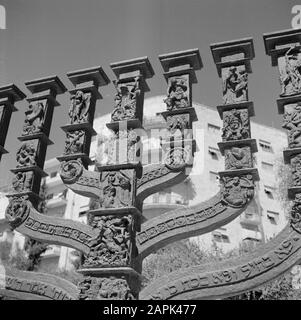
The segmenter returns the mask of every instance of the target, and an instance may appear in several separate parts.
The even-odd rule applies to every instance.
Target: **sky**
[[[281,129],[281,117],[277,113],[276,100],[280,92],[278,73],[275,67],[271,67],[270,57],[265,55],[262,33],[291,29],[292,8],[298,2],[289,0],[119,0],[0,0],[0,4],[6,8],[7,21],[6,30],[0,30],[0,86],[14,82],[27,96],[31,95],[24,85],[26,81],[57,74],[69,90],[73,87],[65,74],[71,71],[101,65],[110,79],[114,81],[115,77],[110,67],[110,63],[144,56],[148,56],[156,75],[148,81],[151,91],[146,94],[146,98],[154,95],[165,94],[166,88],[163,71],[158,59],[159,54],[195,48],[199,48],[204,67],[197,73],[198,83],[193,86],[193,100],[214,108],[222,102],[221,81],[217,74],[210,50],[210,44],[218,42],[250,37],[254,39],[255,59],[251,62],[253,72],[249,77],[249,99],[253,101],[256,115],[252,120]],[[0,168],[0,186],[10,183],[12,177],[8,170],[16,165],[15,155],[20,143],[16,137],[21,135],[27,101],[16,103],[19,112],[13,113],[5,147],[10,153],[2,157]],[[63,150],[65,134],[59,127],[68,122],[69,92],[56,98],[62,105],[55,108],[50,138],[55,143],[47,149],[47,159],[60,155]],[[104,98],[97,103],[96,115],[101,115],[111,112],[113,108],[114,88],[113,83],[99,89]]]

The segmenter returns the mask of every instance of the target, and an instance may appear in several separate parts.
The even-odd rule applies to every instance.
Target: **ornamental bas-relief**
[[[246,71],[244,66],[240,66],[236,67],[233,66],[229,68],[225,68],[222,70],[223,88],[223,96],[224,104],[229,104],[241,102],[248,100],[248,75]]]
[[[71,131],[67,132],[66,137],[65,144],[64,155],[67,155],[77,153],[83,153],[83,150],[85,138],[85,131],[81,130],[77,130],[75,131]]]
[[[223,114],[222,140],[224,141],[239,140],[246,139],[250,138],[250,125],[249,121],[248,110],[246,109],[239,110],[235,109],[229,111],[225,111]]]
[[[279,67],[280,77],[281,91],[280,96],[288,96],[297,94],[301,92],[301,68],[300,49],[296,48],[296,46],[291,46],[287,51],[284,57],[280,57],[278,63]]]
[[[71,103],[68,114],[70,118],[70,122],[71,124],[75,124],[84,123],[89,121],[90,102],[91,94],[89,93],[85,93],[81,91],[76,91],[75,95],[71,96]]]
[[[36,165],[37,149],[37,141],[33,142],[34,141],[29,141],[31,142],[26,142],[22,144],[16,155],[17,164],[17,168],[23,167],[34,166]]]
[[[135,77],[133,81],[128,82],[124,83],[119,80],[113,82],[117,91],[115,98],[115,106],[111,116],[112,121],[120,121],[134,119],[137,117],[137,112],[136,107],[138,95],[140,94],[140,77]]]
[[[92,216],[90,213],[88,224],[98,232],[98,236],[90,241],[90,245],[91,249],[88,255],[85,256],[84,260],[83,267],[110,266],[129,266],[130,262],[132,247],[131,249],[132,242],[131,242],[133,235],[133,219],[132,215],[124,216],[105,215],[99,216]]]
[[[190,91],[189,86],[188,75],[182,75],[184,76],[175,77],[171,77],[168,79],[167,98],[163,100],[166,103],[168,112],[169,111],[176,110],[190,107],[190,103],[189,92]]]
[[[234,147],[225,150],[225,169],[227,170],[231,170],[247,168],[251,168],[252,166],[252,157],[251,148],[247,146],[243,147]]]
[[[235,177],[227,176],[221,177],[221,188],[223,196],[223,200],[229,205],[233,207],[240,207],[246,204],[250,200],[251,200],[254,194],[254,184],[252,175],[243,175],[241,176],[233,176]]]
[[[99,202],[102,208],[114,208],[127,207],[132,204],[132,200],[133,194],[132,195],[133,188],[132,184],[133,174],[133,170],[121,170],[119,171],[105,171],[101,172],[100,182],[100,186],[102,190],[99,198]]]
[[[130,287],[126,279],[124,278],[109,277],[107,278],[86,277],[85,279],[81,281],[78,285],[80,291],[79,296],[79,300],[133,300],[135,299]]]
[[[299,101],[295,107],[291,108],[291,110],[285,112],[284,116],[283,117],[283,123],[282,127],[288,130],[288,144],[290,148],[300,147],[301,145],[301,104]]]
[[[29,104],[28,108],[25,112],[25,120],[22,134],[23,136],[38,133],[43,131],[45,112],[45,107],[44,103],[40,102],[35,102],[37,103],[33,103]]]

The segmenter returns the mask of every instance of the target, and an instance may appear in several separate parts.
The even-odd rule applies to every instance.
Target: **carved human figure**
[[[222,135],[223,141],[236,140],[246,139],[250,137],[249,123],[248,110],[240,110],[234,109],[230,111],[225,111],[223,115],[223,124]]]
[[[73,131],[67,132],[66,137],[64,154],[68,154],[81,153],[83,152],[83,148],[85,133],[83,130],[75,130],[77,131]]]
[[[27,135],[37,133],[42,131],[43,129],[45,112],[43,103],[41,102],[36,102],[38,103],[33,103],[29,104],[28,108],[29,109],[25,111],[25,122],[23,127],[23,131],[22,135]]]
[[[301,62],[299,58],[299,49],[296,53],[296,46],[292,46],[286,51],[284,58],[284,69],[280,69],[280,74],[281,92],[280,96],[285,96],[300,93],[301,89]]]
[[[140,77],[135,77],[133,82],[123,83],[118,80],[114,82],[115,87],[117,91],[115,98],[115,107],[112,113],[111,117],[112,121],[119,121],[133,119],[136,117],[136,109],[137,97],[140,93],[139,84]]]
[[[16,157],[17,162],[18,162],[17,166],[18,168],[21,167],[32,166],[36,165],[36,146],[31,142],[26,142],[25,144],[24,142],[18,151]]]
[[[169,84],[167,90],[167,98],[163,100],[166,103],[168,111],[180,109],[189,107],[189,95],[187,81],[185,78],[177,77],[173,77],[169,79]]]
[[[87,122],[89,117],[90,103],[90,94],[86,94],[83,92],[79,90],[71,98],[71,104],[69,110],[70,123],[73,124],[82,123]]]
[[[181,139],[183,136],[185,132],[185,130],[188,130],[189,124],[189,114],[180,114],[182,115],[178,115],[168,116],[166,120],[167,120],[167,127],[171,136],[172,136],[175,138]]]
[[[223,81],[223,95],[224,103],[227,104],[239,102],[248,100],[247,99],[248,87],[248,75],[245,69],[237,70],[237,67],[230,67]]]
[[[291,148],[297,147],[301,146],[301,104],[300,102],[295,106],[294,111],[285,113],[283,118],[284,120],[282,127],[288,130],[289,130],[288,135],[288,143]]]
[[[112,171],[113,172],[108,172],[104,174],[103,178],[101,179],[102,187],[102,193],[99,199],[100,204],[104,208],[115,208],[129,206],[131,199],[131,184],[130,180],[124,172]]]
[[[228,170],[234,169],[251,168],[252,166],[252,157],[250,149],[250,147],[233,147],[230,149],[226,149],[225,152],[225,169]]]
[[[111,215],[105,216],[94,216],[89,218],[89,223],[92,227],[92,228],[97,230],[98,234],[96,237],[91,240],[90,244],[91,250],[85,257],[83,267],[102,266],[128,266],[130,259],[130,246],[132,223],[132,216],[124,216],[120,217]]]
[[[27,171],[29,172],[17,172],[13,179],[12,184],[15,191],[19,192],[30,191],[32,187],[33,177],[33,172],[31,171]]]

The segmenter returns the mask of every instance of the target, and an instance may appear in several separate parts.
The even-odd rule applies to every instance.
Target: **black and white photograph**
[[[87,300],[96,301],[90,320],[108,318],[166,317],[198,319],[203,315],[201,300],[217,300],[217,304],[239,305],[240,301],[301,300],[301,3],[289,0],[0,0],[0,305],[21,314],[17,317],[35,319],[24,310],[36,308],[29,301],[38,300],[44,312],[54,313],[56,306],[43,307],[42,300],[67,300],[59,307],[88,312]],[[5,300],[23,301],[19,309]]]

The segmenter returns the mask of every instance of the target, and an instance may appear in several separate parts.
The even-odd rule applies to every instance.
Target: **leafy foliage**
[[[27,271],[36,271],[41,262],[42,258],[42,254],[47,250],[47,245],[39,241],[37,241],[28,237],[27,237],[24,245],[24,249],[27,254],[27,261],[28,259],[27,266]]]

